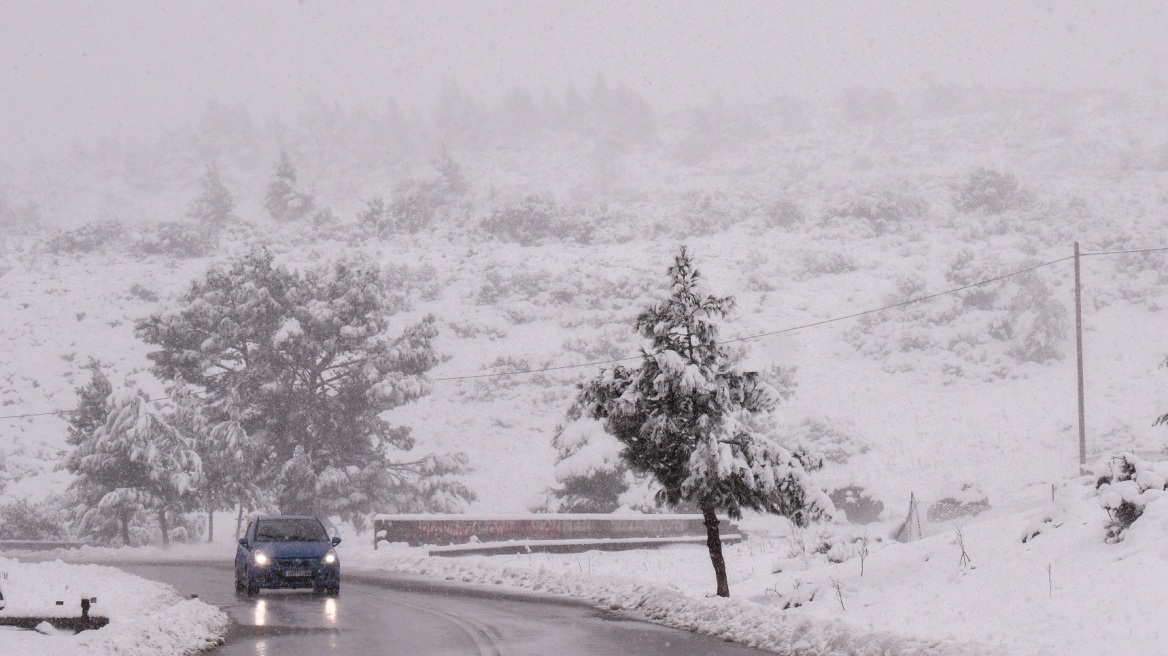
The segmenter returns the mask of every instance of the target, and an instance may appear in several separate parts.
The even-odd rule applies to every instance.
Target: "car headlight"
[[[266,566],[270,561],[269,557],[265,553],[261,552],[256,552],[254,558],[256,564],[260,566]]]
[[[325,555],[322,560],[324,564],[332,564],[337,562],[337,555],[334,549],[330,549]]]

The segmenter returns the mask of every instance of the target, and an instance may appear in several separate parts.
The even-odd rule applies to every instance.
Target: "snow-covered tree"
[[[94,431],[105,423],[108,412],[106,402],[113,389],[102,371],[100,362],[91,358],[85,367],[92,373],[89,383],[75,390],[78,397],[78,405],[70,415],[67,439],[68,444],[76,446],[92,436]]]
[[[279,221],[300,219],[311,214],[315,206],[315,200],[311,194],[299,188],[297,182],[297,173],[289,157],[285,151],[281,151],[273,177],[268,185],[263,206],[275,220]]]
[[[659,512],[661,507],[655,501],[656,486],[650,477],[643,473],[634,472],[621,457],[622,443],[606,431],[602,423],[594,419],[581,417],[579,408],[575,407],[569,412],[568,422],[558,427],[551,443],[558,453],[553,472],[557,483],[547,490],[544,502],[537,508],[543,511],[577,513],[611,513],[623,508],[644,512]]]
[[[770,412],[778,402],[778,393],[761,379],[757,372],[742,370],[738,355],[717,342],[719,323],[733,307],[733,298],[706,295],[688,252],[683,246],[669,270],[671,296],[641,312],[634,327],[647,341],[639,368],[617,366],[580,385],[578,400],[587,415],[599,420],[624,446],[620,456],[635,470],[650,473],[660,485],[659,501],[672,505],[687,500],[702,510],[719,597],[729,595],[716,511],[721,510],[734,519],[740,517],[743,508],[783,515],[800,526],[832,510],[830,499],[810,481],[809,472],[819,467],[822,461],[804,452],[788,448],[756,429],[753,414]]]
[[[187,216],[206,228],[220,230],[234,219],[234,200],[222,181],[217,168],[208,164],[205,174],[199,179],[200,193],[191,204],[188,209]]]
[[[214,511],[238,508],[236,531],[238,537],[244,512],[257,510],[266,503],[260,479],[261,447],[249,438],[237,420],[213,421],[205,404],[189,387],[179,384],[170,392],[174,408],[169,417],[170,422],[186,436],[192,440],[202,466],[201,483],[196,492],[201,509],[207,513],[207,542],[214,542]]]
[[[181,298],[179,307],[139,322],[138,336],[162,348],[150,354],[156,373],[165,380],[183,380],[204,389],[212,421],[235,420],[249,437],[265,446],[265,471],[281,510],[338,515],[360,527],[369,512],[403,508],[439,511],[454,510],[474,495],[454,478],[465,469],[465,456],[405,458],[415,443],[408,428],[392,426],[379,415],[430,392],[425,373],[438,362],[431,343],[437,334],[432,316],[404,329],[398,337],[388,336],[390,300],[376,265],[342,262],[301,272],[274,265],[270,252],[260,248],[224,266],[215,266]],[[281,474],[295,467],[298,475]]]
[[[145,396],[139,392],[110,396],[107,421],[72,452],[66,461],[66,468],[77,476],[71,488],[81,499],[97,501],[82,513],[80,527],[84,532],[115,517],[120,521],[123,543],[129,544],[129,522],[137,512],[147,510],[155,513],[164,547],[170,544],[171,514],[186,510],[193,496],[193,486],[200,478],[201,462],[193,447],[193,440],[184,436],[157,411],[151,408]]]
[[[621,443],[604,431],[597,420],[579,418],[558,428],[552,442],[557,452],[557,460],[554,470],[557,484],[549,490],[548,508],[557,512],[584,513],[609,513],[619,508],[621,495],[628,490],[628,467],[620,457]]]

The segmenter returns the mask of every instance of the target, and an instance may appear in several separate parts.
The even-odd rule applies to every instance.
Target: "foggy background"
[[[930,84],[1008,87],[1031,86],[1060,90],[1107,88],[1122,90],[1161,85],[1168,58],[1166,3],[1054,2],[585,2],[204,2],[6,2],[0,4],[0,145],[8,160],[60,148],[79,138],[136,136],[144,139],[168,123],[192,121],[208,101],[245,106],[258,116],[293,112],[308,93],[352,106],[382,107],[388,100],[425,110],[447,80],[490,102],[515,86],[559,95],[571,84],[584,89],[598,73],[610,84],[629,87],[660,108],[680,108],[707,102],[714,93],[728,101],[759,101],[775,95],[817,96],[856,86],[902,91]]]

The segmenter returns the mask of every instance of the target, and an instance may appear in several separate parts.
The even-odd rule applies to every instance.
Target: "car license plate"
[[[309,577],[313,575],[313,572],[310,570],[288,570],[284,572],[284,576],[289,578],[300,577]]]

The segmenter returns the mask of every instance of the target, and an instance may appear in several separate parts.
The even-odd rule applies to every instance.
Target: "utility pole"
[[[1084,475],[1086,470],[1085,410],[1084,405],[1084,376],[1083,353],[1082,322],[1080,263],[1080,253],[1079,244],[1076,240],[1074,247],[1075,308],[1076,328],[1078,407],[1079,451],[1080,475]]]

